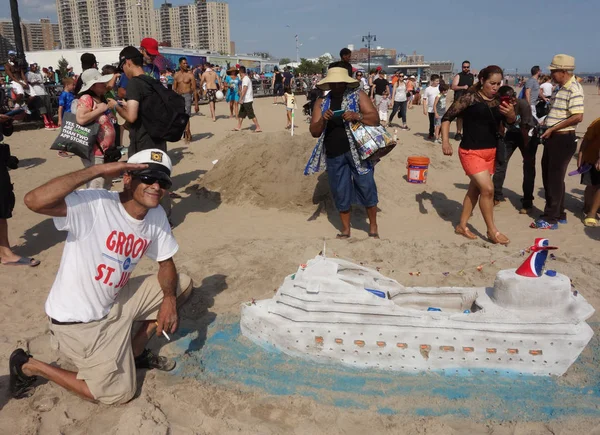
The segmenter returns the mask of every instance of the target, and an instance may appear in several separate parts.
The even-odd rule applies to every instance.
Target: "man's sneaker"
[[[432,135],[428,135],[427,139],[429,140],[433,140],[434,138],[434,136]]]
[[[567,218],[563,218],[565,219],[559,219],[558,222],[559,224],[563,224],[563,225],[568,223],[567,220]]]
[[[530,228],[537,229],[557,230],[558,228],[558,224],[556,223],[553,224],[546,221],[542,219],[538,219],[530,224]]]
[[[525,215],[529,214],[532,208],[527,208],[523,207],[519,210],[519,214]]]
[[[455,140],[460,141],[462,140],[462,134],[458,133],[456,133],[454,137]]]
[[[26,114],[31,115],[32,112],[30,110],[26,104],[24,104],[20,107],[25,111]]]
[[[137,369],[155,369],[163,371],[170,371],[174,369],[176,365],[175,361],[165,357],[161,356],[154,355],[149,349],[145,349],[139,356],[135,358],[135,365]]]
[[[18,399],[28,397],[32,394],[32,385],[37,380],[36,376],[28,376],[23,373],[22,366],[28,362],[31,355],[19,348],[12,353],[9,359],[9,380],[10,392],[13,398]]]

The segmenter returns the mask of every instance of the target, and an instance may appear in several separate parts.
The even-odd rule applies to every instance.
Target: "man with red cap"
[[[159,51],[158,41],[152,38],[145,38],[141,41],[139,50],[143,56],[143,64],[142,68],[145,74],[158,80],[160,80],[160,70],[154,63],[155,58],[160,54]],[[125,74],[121,74],[119,85],[118,94],[120,98],[126,98],[126,92],[128,81],[128,79]]]

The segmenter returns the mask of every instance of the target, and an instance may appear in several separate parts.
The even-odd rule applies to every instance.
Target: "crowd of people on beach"
[[[158,41],[145,37],[138,47],[124,47],[114,65],[99,66],[92,52],[81,56],[82,74],[62,77],[63,92],[59,97],[58,127],[54,122],[43,87],[44,77],[57,81],[55,70],[39,73],[35,63],[27,73],[12,60],[7,65],[12,84],[13,113],[0,115],[3,136],[11,136],[15,111],[27,112],[31,99],[26,100],[26,86],[38,99],[46,129],[53,130],[70,122],[81,126],[98,125],[89,156],[81,158],[83,169],[53,179],[27,193],[23,201],[32,212],[52,217],[57,230],[68,232],[59,269],[45,305],[51,334],[61,350],[77,368],[75,372],[42,362],[21,348],[14,351],[9,360],[11,396],[18,398],[29,395],[40,376],[86,399],[108,404],[122,404],[132,399],[136,391],[136,369],[173,370],[175,360],[155,354],[145,346],[155,334],[169,338],[179,323],[177,310],[191,294],[192,279],[177,272],[173,257],[179,248],[171,230],[172,163],[167,152],[167,142],[193,140],[189,119],[203,97],[208,102],[211,121],[216,122],[216,103],[224,100],[238,132],[247,116],[254,124],[254,132],[262,132],[255,112],[253,74],[243,66],[217,67],[208,63],[193,69],[185,57],[180,57],[177,71],[160,71],[153,62],[159,52]],[[374,174],[376,161],[361,157],[353,134],[357,125],[375,128],[391,126],[396,114],[407,131],[407,111],[418,104],[429,119],[428,139],[438,144],[446,157],[454,154],[450,136],[450,123],[458,121],[454,140],[459,144],[457,153],[469,183],[455,233],[468,239],[478,239],[468,223],[478,202],[491,244],[509,245],[510,240],[496,225],[493,208],[504,201],[503,185],[509,160],[518,148],[523,158],[523,194],[521,214],[532,214],[537,147],[544,145],[541,162],[545,199],[544,213],[530,224],[533,229],[554,230],[567,223],[564,202],[566,169],[577,148],[575,129],[584,117],[583,88],[574,75],[575,58],[563,54],[555,55],[548,68],[550,75],[542,76],[540,66],[534,66],[520,96],[506,83],[502,67],[489,65],[474,75],[467,60],[449,85],[434,73],[423,90],[414,77],[397,70],[390,76],[380,67],[368,72],[354,69],[350,63],[351,51],[343,48],[339,60],[330,65],[326,73],[305,77],[310,134],[318,140],[305,169],[307,176],[325,169],[333,199],[342,224],[337,239],[350,239],[352,205],[365,206],[369,222],[368,237],[378,240],[377,208],[379,200]],[[583,222],[587,226],[597,226],[600,206],[600,118],[590,125],[580,147],[577,172],[585,186]],[[7,219],[11,218],[16,200],[8,171],[19,167],[7,144],[0,144],[0,263],[4,266],[39,266],[39,260],[15,255],[9,244]],[[293,128],[293,111],[297,109],[291,69],[276,70],[270,82],[275,105],[281,100],[286,109],[286,128]],[[144,254],[159,264],[156,276],[129,279]],[[129,132],[128,162],[120,161],[124,131]],[[114,179],[122,179],[123,192],[110,191]],[[450,90],[454,91],[451,105],[447,98]],[[60,150],[61,157],[71,156]]]

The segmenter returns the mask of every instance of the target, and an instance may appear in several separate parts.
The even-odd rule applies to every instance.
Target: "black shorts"
[[[586,172],[581,175],[581,184],[587,186],[600,186],[600,171],[598,171],[595,167],[594,165],[590,170]]]
[[[253,102],[248,102],[250,103],[242,103],[239,112],[238,116],[242,119],[246,117],[250,119],[254,119],[256,117],[253,108]]]
[[[8,219],[12,217],[12,212],[14,208],[15,204],[15,196],[13,190],[13,186],[8,176],[6,180],[3,176],[1,181],[0,196],[0,219]]]
[[[217,90],[215,89],[208,89],[206,92],[206,94],[208,101],[214,103],[217,101],[216,94]]]
[[[283,96],[284,91],[283,84],[281,83],[275,83],[274,88],[274,95],[277,96]]]

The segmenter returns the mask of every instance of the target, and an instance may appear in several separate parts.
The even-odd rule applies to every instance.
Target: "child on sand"
[[[386,88],[383,93],[381,99],[377,108],[378,110],[380,120],[380,124],[385,127],[387,123],[388,117],[388,110],[390,106],[391,102],[390,97],[389,90]]]
[[[292,112],[296,107],[295,100],[295,96],[292,92],[291,87],[287,86],[284,91],[284,101],[286,105],[287,111],[286,109],[287,122],[286,129],[290,129],[292,125]]]
[[[73,92],[75,85],[75,81],[71,78],[66,78],[62,80],[63,86],[63,92],[60,94],[58,102],[59,103],[58,112],[58,122],[59,126],[62,126],[62,122],[63,114],[71,112],[71,106],[72,102],[75,98]]]
[[[448,92],[449,86],[444,83],[439,85],[439,93],[434,102],[434,115],[435,137],[435,141],[440,144],[442,143],[440,135],[441,131],[441,120],[445,113],[447,109],[446,98]]]

